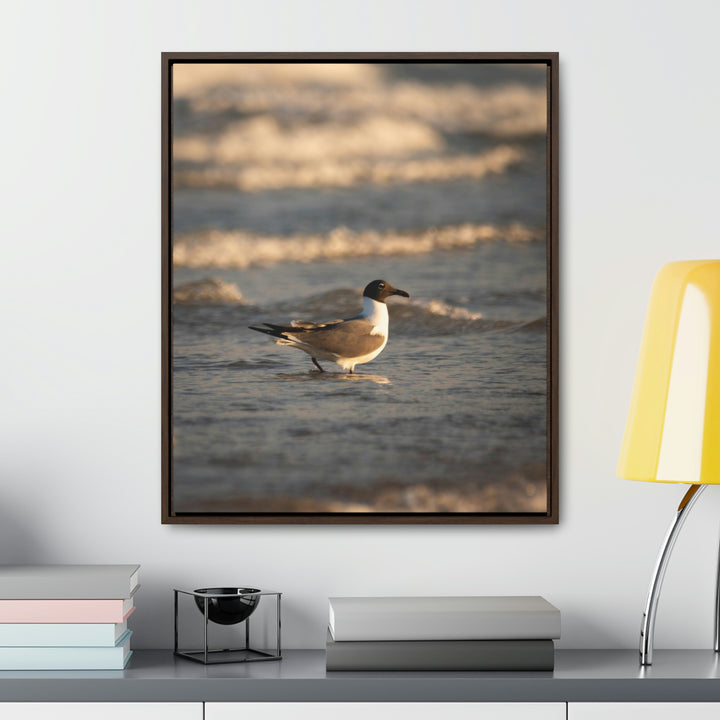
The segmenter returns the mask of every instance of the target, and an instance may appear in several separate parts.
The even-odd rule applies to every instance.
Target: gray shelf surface
[[[280,661],[206,666],[176,657],[168,650],[136,650],[125,671],[0,671],[0,701],[153,702],[213,701],[222,702],[626,702],[720,702],[720,657],[711,650],[655,650],[653,666],[640,669],[637,650],[557,650],[555,672],[326,672],[324,650],[288,650]]]

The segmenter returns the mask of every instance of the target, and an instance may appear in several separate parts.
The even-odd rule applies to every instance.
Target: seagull
[[[320,372],[324,372],[317,359],[333,361],[352,374],[356,365],[369,362],[379,355],[387,344],[389,320],[387,307],[385,301],[389,296],[396,295],[409,298],[409,294],[405,291],[395,288],[385,280],[375,280],[368,284],[363,291],[363,311],[355,317],[323,323],[295,321],[290,325],[278,325],[263,323],[264,327],[248,326],[253,330],[267,334],[275,338],[277,344],[298,348],[308,354]]]

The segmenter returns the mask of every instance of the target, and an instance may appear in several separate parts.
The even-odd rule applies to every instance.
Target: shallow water
[[[241,288],[255,283],[267,289],[255,305],[176,305],[174,312],[175,491],[178,508],[204,505],[242,510],[245,497],[283,497],[290,508],[298,498],[376,507],[380,501],[391,503],[393,509],[408,509],[399,499],[381,501],[390,488],[423,485],[435,494],[448,487],[462,497],[486,485],[509,481],[532,502],[544,484],[546,342],[542,243],[519,247],[496,242],[457,257],[453,254],[387,260],[381,272],[413,296],[413,300],[391,299],[390,339],[381,356],[349,376],[332,363],[323,363],[327,373],[318,373],[305,353],[275,344],[269,337],[248,330],[250,324],[307,318],[325,320],[354,315],[360,309],[360,288],[346,288],[350,277],[373,279],[380,271],[339,262],[301,266],[301,281],[294,278],[296,267],[283,265],[263,269],[224,271],[223,278]],[[299,285],[309,289],[342,288],[308,296],[285,296]]]
[[[532,132],[512,140],[523,151],[523,160],[479,179],[431,180],[380,185],[375,182],[320,188],[298,187],[248,192],[223,186],[191,185],[175,190],[174,218],[175,250],[203,242],[202,253],[177,255],[172,278],[177,297],[173,310],[173,503],[177,512],[543,512],[546,508],[546,286],[544,137]],[[360,311],[362,287],[379,277],[411,293],[411,299],[390,299],[390,340],[381,355],[349,376],[333,363],[322,362],[326,372],[318,372],[304,352],[274,344],[271,338],[247,329],[252,324],[300,319],[319,321],[353,316]],[[457,108],[455,116],[427,124],[445,140],[440,156],[488,151],[500,143],[488,131],[459,133],[446,127],[464,117]],[[208,103],[227,96],[246,108],[248,97],[214,92],[194,96],[200,110],[183,103],[183,124],[193,131],[207,121]],[[437,82],[438,68],[395,70],[395,76],[428,87]],[[465,66],[458,69],[458,82],[473,82]],[[315,101],[313,96],[297,93],[298,107]],[[345,103],[373,103],[365,97],[346,96]],[[383,245],[398,242],[391,255],[382,254]],[[477,77],[476,89],[488,83],[486,74]],[[285,122],[302,124],[302,113]],[[425,107],[413,94],[413,108]],[[526,82],[537,88],[536,76]]]

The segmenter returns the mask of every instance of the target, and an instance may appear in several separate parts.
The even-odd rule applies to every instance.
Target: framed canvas
[[[163,53],[162,58],[162,522],[173,523],[558,523],[558,53],[305,53]]]

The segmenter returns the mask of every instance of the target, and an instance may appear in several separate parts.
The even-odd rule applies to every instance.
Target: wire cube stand
[[[278,660],[282,659],[281,638],[281,592],[260,590],[254,592],[216,593],[201,592],[178,589],[174,589],[174,655],[207,665],[225,663],[237,663]],[[210,600],[250,597],[258,599],[276,597],[276,618],[275,651],[253,649],[250,645],[250,624],[251,615],[241,621],[245,624],[245,641],[243,647],[236,647],[212,649],[209,644],[208,633]],[[191,596],[198,605],[202,604],[204,621],[204,639],[203,648],[197,650],[179,649],[179,599],[180,595]],[[198,598],[203,602],[198,604]]]

